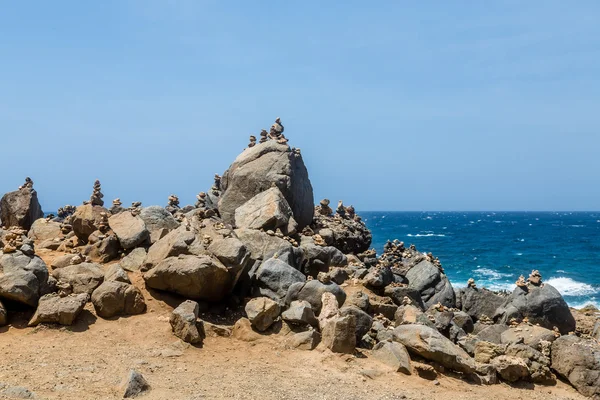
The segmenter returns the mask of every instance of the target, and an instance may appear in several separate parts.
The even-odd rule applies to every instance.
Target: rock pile
[[[90,198],[90,199],[89,203],[93,206],[100,206],[100,207],[104,206],[104,201],[102,200],[104,196],[101,192],[101,184],[99,180],[96,180],[93,187],[93,192]]]

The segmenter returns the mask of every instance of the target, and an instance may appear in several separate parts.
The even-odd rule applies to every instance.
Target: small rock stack
[[[256,137],[254,135],[250,135],[248,148],[251,148],[255,146],[257,141]]]
[[[96,180],[94,184],[93,191],[93,192],[90,198],[90,204],[93,206],[104,206],[104,201],[102,200],[104,196],[101,192],[101,184],[99,180]]]
[[[31,178],[30,177],[26,177],[25,179],[25,183],[21,186],[20,185],[19,190],[26,189],[33,189],[33,182]]]
[[[112,216],[113,215],[114,215],[124,211],[125,210],[122,206],[122,202],[121,202],[120,198],[117,198],[113,200],[112,204],[113,204],[111,208],[109,210]]]
[[[196,196],[197,200],[196,205],[195,203],[196,208],[202,208],[202,209],[206,208],[206,194],[205,192],[201,192]]]

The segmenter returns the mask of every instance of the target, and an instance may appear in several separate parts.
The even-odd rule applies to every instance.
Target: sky
[[[183,204],[194,204],[196,193],[210,189],[214,173],[222,173],[248,144],[248,137],[268,128],[279,115],[292,146],[301,148],[315,192],[315,202],[324,197],[354,205],[357,210],[541,210],[600,210],[600,131],[600,3],[596,1],[354,1],[269,1],[131,0],[77,1],[0,1],[0,193],[15,190],[31,175],[45,211],[90,199],[94,179],[100,179],[108,205],[117,196],[126,204],[166,205],[169,194],[177,194]]]

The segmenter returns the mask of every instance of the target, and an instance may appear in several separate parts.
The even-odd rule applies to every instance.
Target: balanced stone
[[[93,206],[102,206],[104,205],[104,201],[102,200],[104,196],[101,192],[101,184],[99,180],[96,180],[93,187],[93,192],[90,198],[90,204]]]

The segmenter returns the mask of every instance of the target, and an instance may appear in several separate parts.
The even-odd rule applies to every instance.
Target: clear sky
[[[5,1],[0,4],[0,192],[15,190],[27,175],[33,178],[44,210],[52,211],[65,204],[79,204],[90,196],[94,179],[100,178],[107,203],[119,196],[125,204],[140,200],[146,205],[165,204],[170,193],[178,194],[183,203],[193,203],[197,193],[210,188],[214,172],[222,173],[248,143],[248,138],[281,117],[292,146],[301,147],[317,197],[341,200],[362,210],[600,210],[600,2],[594,1],[247,1],[144,0],[56,1]]]

